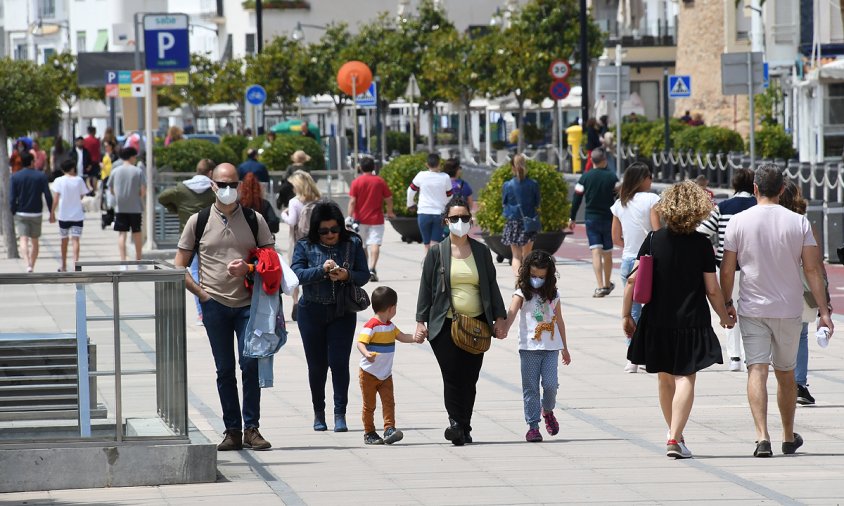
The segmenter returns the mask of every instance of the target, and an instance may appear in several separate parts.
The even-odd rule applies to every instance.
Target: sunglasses
[[[455,224],[459,222],[457,221],[461,221],[464,223],[469,223],[472,217],[471,215],[461,215],[459,216],[448,216],[447,219],[450,223]]]
[[[239,182],[226,182],[214,181],[218,188],[231,188],[235,189],[239,186]]]
[[[341,230],[342,229],[338,226],[333,226],[329,228],[326,228],[328,227],[318,229],[318,233],[321,237],[322,236],[330,234],[338,234]]]

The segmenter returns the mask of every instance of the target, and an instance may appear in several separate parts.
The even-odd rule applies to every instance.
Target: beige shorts
[[[14,221],[17,235],[21,237],[38,238],[41,236],[42,228],[42,216],[33,217],[16,215],[14,217]]]
[[[775,370],[782,371],[789,371],[795,369],[799,339],[802,328],[802,318],[759,318],[740,315],[739,322],[745,352],[747,365],[760,364],[772,364]]]
[[[359,234],[365,245],[382,245],[385,227],[385,224],[375,225],[370,225],[360,224],[360,232]]]

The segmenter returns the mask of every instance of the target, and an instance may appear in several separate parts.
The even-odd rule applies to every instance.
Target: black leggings
[[[443,380],[444,394],[444,404],[450,418],[455,421],[462,427],[470,429],[471,420],[476,396],[476,387],[483,361],[484,354],[472,354],[458,348],[453,342],[451,336],[451,319],[446,318],[442,329],[430,343],[440,368]]]

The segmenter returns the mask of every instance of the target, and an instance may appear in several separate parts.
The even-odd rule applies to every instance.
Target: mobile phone
[[[330,272],[335,272],[343,268],[339,266],[335,266],[334,268],[330,269],[329,273]]]

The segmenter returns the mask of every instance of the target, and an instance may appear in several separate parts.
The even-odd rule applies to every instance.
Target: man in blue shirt
[[[10,193],[10,204],[14,219],[17,233],[20,238],[20,250],[27,264],[26,272],[32,272],[39,253],[39,240],[41,233],[42,215],[43,209],[42,194],[46,200],[47,208],[51,210],[50,215],[50,223],[55,222],[55,217],[52,211],[52,198],[46,174],[33,168],[33,156],[27,152],[21,153],[22,169],[11,176]]]
[[[244,179],[246,174],[250,172],[254,173],[259,182],[264,183],[269,183],[269,174],[265,165],[258,161],[257,160],[257,151],[250,148],[247,152],[247,160],[240,164],[237,169],[238,175],[241,181]]]

